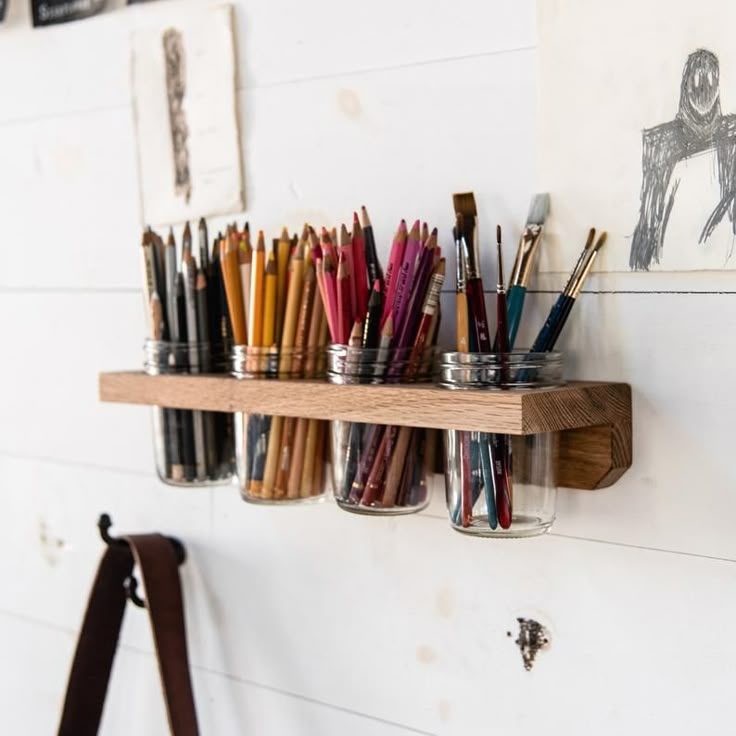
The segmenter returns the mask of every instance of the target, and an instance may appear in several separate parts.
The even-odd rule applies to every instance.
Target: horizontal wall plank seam
[[[320,74],[302,77],[295,77],[262,84],[242,84],[235,89],[238,94],[249,92],[321,81],[337,80],[355,76],[364,76],[379,73],[404,70],[405,69],[450,63],[535,51],[536,45],[530,45],[462,55],[419,60],[391,65],[352,69],[330,74]],[[132,99],[125,102],[97,107],[83,107],[4,119],[0,119],[0,128],[52,120],[67,117],[101,114],[115,111],[132,110]]]
[[[269,89],[297,84],[338,79],[355,76],[362,76],[379,73],[388,72],[420,67],[478,59],[536,51],[536,44],[523,46],[499,49],[462,55],[442,57],[412,61],[392,65],[368,67],[327,74],[320,74],[303,77],[297,77],[268,83],[251,85],[243,85],[238,87],[238,92],[244,92],[254,90]]]
[[[141,294],[141,289],[137,287],[111,286],[82,287],[72,286],[65,287],[43,286],[6,286],[0,285],[0,294],[14,295],[33,294],[52,294],[66,295],[79,294],[102,295],[111,293],[116,294]],[[723,295],[736,295],[736,290],[668,290],[664,289],[650,290],[613,289],[609,290],[582,290],[581,294],[600,295],[687,295],[700,296]],[[560,290],[537,290],[529,289],[527,294],[558,294]],[[446,294],[455,294],[455,289],[443,289],[441,293]],[[485,290],[486,295],[494,295],[496,291],[490,290]]]
[[[225,679],[247,685],[334,710],[373,721],[401,728],[411,733],[419,734],[423,736],[436,736],[435,733],[418,729],[411,726],[348,708],[337,704],[311,697],[242,677],[213,668],[190,663],[192,670],[221,677]],[[51,630],[72,637],[78,636],[78,631],[27,615],[18,613],[5,609],[0,609],[0,616],[17,620],[41,628]],[[155,655],[153,650],[148,650],[128,644],[120,643],[120,650],[154,659]]]
[[[146,472],[81,462],[63,460],[47,457],[5,452],[0,449],[0,460],[4,457],[11,459],[25,461],[40,462],[58,466],[115,473],[140,477],[150,477],[155,474]],[[645,546],[614,541],[607,539],[600,539],[550,532],[547,536],[558,538],[637,549],[663,554],[669,554],[728,563],[736,563],[736,558],[730,558],[671,549]],[[416,515],[418,516],[447,524],[446,516],[425,511]],[[235,492],[235,485],[232,490]]]
[[[596,544],[604,544],[627,548],[644,550],[657,553],[663,553],[728,563],[732,564],[736,562],[736,558],[723,557],[698,553],[685,552],[685,551],[639,545],[631,543],[621,542],[605,539],[599,539],[555,532],[549,532],[547,536],[578,541],[588,542]]]
[[[111,286],[79,287],[75,286],[63,287],[50,286],[46,287],[42,286],[6,286],[0,285],[0,294],[15,295],[30,294],[69,295],[76,294],[89,295],[120,294],[141,294],[143,289],[136,287],[121,287]]]

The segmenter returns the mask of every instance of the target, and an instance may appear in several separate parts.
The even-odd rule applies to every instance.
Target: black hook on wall
[[[121,545],[126,547],[130,547],[128,543],[125,539],[111,536],[109,532],[112,526],[112,520],[108,513],[102,513],[98,521],[98,530],[103,541],[109,546]],[[145,601],[137,594],[138,582],[132,573],[123,583],[128,598],[137,606],[141,608],[146,608]],[[186,559],[186,551],[184,545],[176,538],[167,536],[168,541],[171,543],[174,550],[178,565],[183,564]]]

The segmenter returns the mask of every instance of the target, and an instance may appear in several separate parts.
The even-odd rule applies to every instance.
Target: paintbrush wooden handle
[[[469,318],[474,330],[477,342],[479,352],[486,353],[491,352],[492,348],[489,329],[482,283],[481,279],[469,279],[466,287],[468,299],[468,304]]]
[[[492,434],[490,447],[496,497],[496,506],[498,522],[502,529],[508,529],[512,522],[512,506],[511,479],[508,471],[509,467],[508,436],[500,434]]]
[[[458,292],[456,295],[456,345],[458,352],[469,352],[469,320],[467,296],[465,292]]]

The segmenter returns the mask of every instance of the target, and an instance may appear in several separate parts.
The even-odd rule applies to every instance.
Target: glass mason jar
[[[372,515],[396,515],[417,512],[426,507],[429,501],[428,481],[434,471],[438,433],[428,429],[368,424],[335,420],[331,422],[331,464],[335,499],[341,508],[351,512]],[[327,348],[328,382],[338,384],[375,384],[430,380],[433,366],[434,349],[426,350],[419,365],[409,365],[410,349],[371,349],[334,345]]]
[[[235,439],[237,474],[243,500],[258,504],[289,504],[320,501],[325,497],[325,469],[327,449],[327,422],[321,420],[246,413],[235,414]],[[231,353],[231,374],[239,379],[253,380],[309,378],[324,376],[324,349],[282,350],[235,345]]]
[[[538,535],[547,531],[554,521],[556,509],[556,474],[558,445],[556,432],[516,436],[473,431],[444,430],[446,496],[451,525],[457,531],[478,536],[497,537],[525,537]],[[562,356],[558,353],[532,353],[516,351],[507,354],[475,353],[443,353],[439,363],[439,384],[448,389],[499,390],[544,389],[562,384]]]
[[[226,413],[158,407],[152,408],[155,463],[159,478],[168,485],[183,486],[203,486],[229,483],[235,471],[232,416]],[[216,361],[211,360],[209,343],[176,343],[147,339],[144,346],[144,371],[150,375],[175,375],[222,371],[224,364],[222,358]]]

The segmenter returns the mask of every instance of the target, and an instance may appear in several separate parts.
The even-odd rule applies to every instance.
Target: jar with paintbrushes
[[[438,382],[447,389],[507,391],[540,391],[562,383],[562,357],[554,348],[596,257],[606,240],[605,232],[596,241],[594,228],[590,230],[582,252],[564,289],[558,298],[530,350],[513,350],[521,319],[526,293],[550,204],[548,194],[538,194],[533,198],[520,241],[507,293],[503,270],[501,226],[496,226],[496,309],[495,340],[491,335],[481,274],[477,214],[474,195],[470,192],[453,195],[456,219],[454,230],[456,274],[456,352],[442,353],[439,365]],[[538,535],[548,530],[555,519],[558,438],[555,432],[521,436],[471,431],[445,430],[444,435],[446,495],[451,525],[458,531],[479,536],[498,537],[522,537]]]
[[[473,431],[443,430],[447,506],[452,527],[457,531],[477,536],[494,537],[527,537],[544,533],[552,525],[556,512],[558,435],[552,432],[519,436]],[[536,353],[516,351],[507,353],[481,353],[447,352],[440,355],[438,376],[440,385],[448,389],[474,391],[520,391],[541,390],[562,384],[562,357],[558,352]]]

